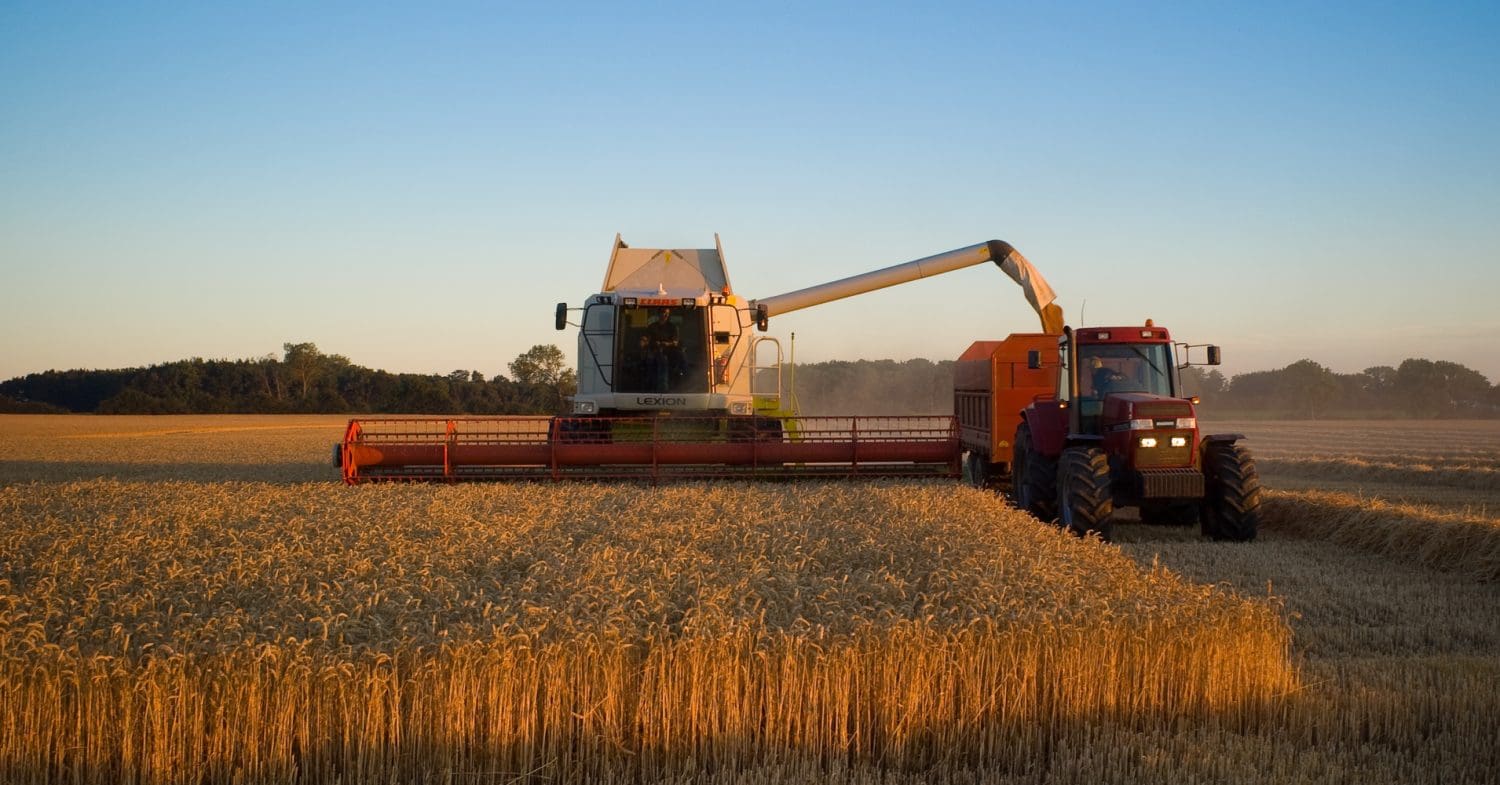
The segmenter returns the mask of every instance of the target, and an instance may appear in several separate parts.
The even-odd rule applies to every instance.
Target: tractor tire
[[[1023,423],[1017,430],[1014,443],[1012,465],[1012,493],[1015,506],[1044,522],[1053,522],[1056,518],[1056,497],[1057,463],[1034,450],[1029,427]]]
[[[1204,452],[1205,496],[1201,511],[1201,529],[1204,536],[1218,541],[1247,542],[1255,539],[1260,521],[1261,487],[1254,461],[1248,450],[1240,445],[1231,443],[1211,443]]]
[[[1178,502],[1142,502],[1139,511],[1141,520],[1143,524],[1184,527],[1198,524],[1200,519],[1200,504],[1192,501]]]
[[[1112,539],[1113,498],[1108,460],[1103,450],[1091,447],[1073,447],[1064,450],[1058,466],[1058,510],[1061,524],[1068,530],[1080,536],[1095,532],[1105,541]]]

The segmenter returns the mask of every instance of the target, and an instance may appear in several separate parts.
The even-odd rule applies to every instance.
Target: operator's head
[[[1102,368],[1103,364],[1101,359],[1097,357],[1091,357],[1089,360],[1089,366],[1091,370],[1098,370]]]
[[[670,315],[670,308],[661,308],[657,313],[659,321],[665,321],[669,319]]]

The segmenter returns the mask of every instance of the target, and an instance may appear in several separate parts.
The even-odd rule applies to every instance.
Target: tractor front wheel
[[[1012,491],[1015,506],[1046,523],[1056,519],[1056,495],[1057,463],[1036,451],[1033,445],[1029,427],[1023,423],[1017,430],[1014,443],[1012,465]]]
[[[1107,542],[1112,536],[1113,499],[1108,461],[1103,450],[1091,447],[1073,447],[1064,450],[1058,466],[1058,506],[1061,523],[1070,531],[1080,536],[1094,531]]]
[[[1204,452],[1204,462],[1206,492],[1201,513],[1201,530],[1204,535],[1215,540],[1245,542],[1255,539],[1260,519],[1261,487],[1254,461],[1248,450],[1240,445],[1231,443],[1211,443]]]

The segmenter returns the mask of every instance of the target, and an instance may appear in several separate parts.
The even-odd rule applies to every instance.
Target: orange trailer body
[[[1022,411],[1039,396],[1055,395],[1056,373],[1055,369],[1059,335],[1045,333],[1013,334],[1003,340],[976,341],[958,359],[954,372],[955,398],[954,402],[962,449],[990,464],[986,473],[991,476],[1008,474],[1012,456],[1012,440],[1022,420]],[[1031,350],[1038,350],[1044,359],[1052,359],[1044,369],[1028,369],[1027,356]]]

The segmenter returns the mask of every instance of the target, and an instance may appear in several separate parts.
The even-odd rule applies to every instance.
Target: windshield
[[[1104,344],[1082,345],[1078,347],[1079,363],[1078,377],[1081,397],[1101,399],[1110,393],[1141,392],[1173,397],[1172,371],[1173,365],[1169,345],[1154,343],[1150,344]]]
[[[616,357],[617,365],[615,391],[630,393],[709,393],[709,378],[706,371],[707,339],[705,309],[684,307],[676,308],[626,306],[619,308]]]

